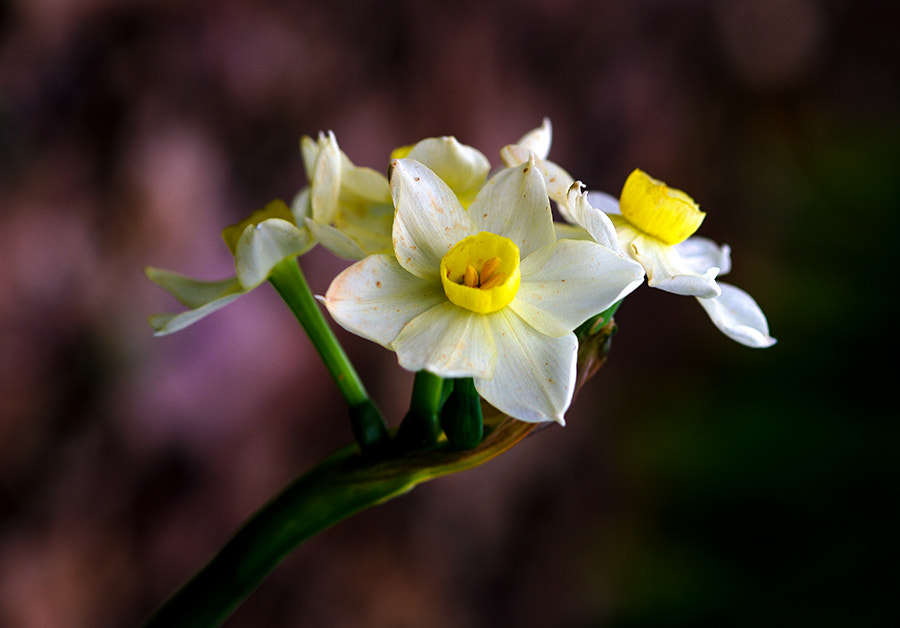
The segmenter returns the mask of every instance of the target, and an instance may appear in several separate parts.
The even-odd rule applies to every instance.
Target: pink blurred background
[[[341,400],[292,317],[267,285],[179,334],[154,339],[145,317],[180,306],[142,276],[146,264],[214,280],[234,272],[219,231],[275,197],[289,199],[305,182],[298,146],[300,135],[331,129],[353,162],[384,171],[391,149],[427,136],[451,134],[499,163],[498,150],[550,116],[555,133],[551,157],[592,188],[616,193],[635,166],[691,194],[708,214],[701,234],[733,246],[733,282],[757,297],[780,344],[766,352],[741,348],[717,333],[695,302],[641,289],[622,306],[611,360],[577,398],[565,428],[549,428],[481,468],[434,482],[339,525],[301,546],[228,621],[226,626],[482,626],[877,625],[890,612],[884,573],[897,553],[886,505],[896,494],[896,432],[883,362],[894,336],[887,304],[897,282],[883,278],[897,225],[899,13],[896,2],[826,0],[422,2],[301,1],[20,0],[0,4],[0,626],[133,626],[222,544],[241,522],[281,486],[351,438]],[[405,411],[412,379],[387,351],[341,332],[340,336],[392,425]],[[301,261],[314,290],[321,294],[345,263],[318,248]]]

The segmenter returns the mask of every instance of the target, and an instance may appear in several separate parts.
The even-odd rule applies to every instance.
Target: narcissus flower
[[[206,281],[194,279],[173,272],[151,267],[145,269],[148,278],[162,287],[189,309],[182,313],[153,315],[148,320],[158,336],[178,331],[226,305],[266,281],[273,268],[282,261],[302,254],[314,245],[314,241],[303,221],[303,211],[309,205],[303,191],[295,201],[293,210],[280,200],[272,201],[243,221],[224,230],[222,236],[235,258],[236,276],[218,281]]]
[[[424,369],[443,377],[473,377],[478,394],[503,412],[526,422],[556,421],[562,423],[573,394],[577,345],[574,328],[630,293],[643,279],[641,266],[592,241],[556,240],[546,186],[533,161],[503,170],[484,185],[467,210],[447,184],[423,163],[407,158],[392,162],[391,190],[396,210],[393,231],[393,254],[373,254],[345,270],[332,283],[323,300],[334,319],[345,328],[397,352],[400,365],[415,372]]]
[[[719,246],[705,238],[693,236],[705,217],[693,199],[683,192],[669,187],[640,170],[635,170],[627,179],[618,202],[608,195],[592,192],[589,203],[569,204],[573,219],[599,241],[604,242],[609,238],[607,225],[611,223],[615,228],[622,251],[641,264],[646,272],[649,286],[677,294],[696,297],[716,326],[730,338],[750,347],[768,347],[776,342],[769,334],[766,318],[757,304],[747,293],[733,286],[717,281],[717,277],[731,271],[730,250],[727,245]],[[608,214],[609,222],[602,216]]]
[[[332,252],[346,259],[357,260],[374,253],[388,253],[392,250],[391,231],[394,212],[387,176],[371,169],[357,166],[339,149],[334,133],[320,134],[316,141],[305,135],[301,140],[301,150],[309,185],[307,226],[318,241]],[[464,204],[469,204],[486,179],[490,166],[486,157],[474,148],[463,145],[450,136],[425,139],[412,146],[397,149],[393,155],[413,158],[427,165],[444,178]]]

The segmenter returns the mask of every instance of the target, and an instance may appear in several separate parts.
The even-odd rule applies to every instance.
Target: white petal
[[[391,190],[396,210],[393,227],[393,238],[394,250],[400,264],[410,272],[420,277],[433,277],[438,275],[441,259],[448,250],[460,240],[474,233],[472,222],[452,190],[428,168],[415,160],[401,159],[393,161],[391,181]]]
[[[245,288],[252,288],[265,281],[274,266],[286,259],[300,255],[308,250],[315,243],[307,229],[301,229],[286,220],[271,218],[245,228],[238,241],[235,253],[235,266],[238,279]]]
[[[559,222],[554,222],[554,227],[557,239],[563,239],[580,240],[593,241],[592,236],[582,227],[575,225]]]
[[[194,279],[181,274],[153,267],[147,267],[144,272],[150,280],[167,291],[181,303],[191,309],[198,308],[213,301],[241,291],[241,287],[237,277],[214,281],[206,281]]]
[[[294,220],[297,225],[302,225],[306,217],[310,216],[311,210],[310,190],[309,186],[304,186],[293,198],[290,209],[294,217]]]
[[[471,199],[484,183],[490,170],[490,164],[487,158],[475,148],[461,144],[453,137],[446,136],[437,138],[428,138],[417,143],[406,157],[420,162],[429,168],[439,177],[459,196],[467,196]]]
[[[501,149],[501,156],[505,164],[513,166],[527,163],[534,156],[537,169],[544,178],[548,196],[560,205],[562,213],[566,211],[564,207],[568,191],[575,179],[566,171],[554,162],[540,158],[523,146],[511,145]]]
[[[702,256],[690,256],[685,258],[680,255],[677,247],[667,245],[656,239],[637,230],[621,217],[613,217],[623,250],[641,264],[645,269],[649,286],[677,294],[705,298],[710,298],[720,295],[720,289],[715,281],[720,268],[703,264]]]
[[[594,191],[588,191],[588,201],[592,206],[597,208],[608,215],[621,215],[618,199],[611,195],[604,192]]]
[[[491,379],[475,379],[475,387],[484,399],[500,410],[517,419],[528,422],[555,421],[564,425],[564,415],[571,402],[575,384],[578,343],[574,333],[554,338],[543,335],[526,323],[507,307],[490,317],[492,329],[498,355],[496,369]]]
[[[359,260],[366,257],[366,253],[357,242],[336,228],[329,225],[324,225],[307,218],[305,223],[317,241],[334,254],[345,259],[355,260]]]
[[[469,208],[469,215],[479,231],[485,231],[509,238],[518,246],[521,258],[525,258],[534,251],[556,241],[551,211],[543,178],[531,162],[502,170],[489,180],[479,193]]]
[[[711,240],[698,236],[694,236],[673,247],[684,264],[693,271],[701,274],[711,267],[719,268],[718,276],[724,275],[731,270],[730,249],[727,245],[720,246]]]
[[[312,217],[318,222],[327,224],[332,221],[338,208],[338,202],[341,186],[342,164],[342,157],[333,133],[329,132],[327,137],[320,136],[319,145],[320,150],[317,155],[310,184],[311,190],[311,205]]]
[[[729,284],[720,283],[721,295],[710,299],[697,299],[718,329],[734,340],[749,347],[764,348],[775,344],[776,340],[769,335],[768,323],[762,311],[750,295],[738,288]]]
[[[552,141],[552,126],[549,118],[545,117],[542,122],[541,126],[527,133],[516,142],[516,145],[520,146],[534,153],[536,157],[543,160],[548,157]],[[517,163],[506,163],[507,166],[517,165]]]
[[[370,168],[356,166],[341,152],[341,187],[340,191],[341,201],[390,204],[391,200],[388,181],[385,175]]]
[[[401,267],[393,256],[383,255],[372,255],[347,268],[335,278],[328,289],[323,301],[331,316],[345,329],[385,346],[390,345],[408,322],[425,311],[446,300],[440,281],[424,280],[414,276]]]
[[[237,298],[250,291],[241,287],[234,278],[235,292],[231,293],[210,301],[197,308],[176,314],[159,314],[150,316],[148,320],[156,335],[160,336],[176,332],[196,322],[219,309],[223,308]]]
[[[409,370],[416,371],[424,369],[442,377],[490,377],[494,372],[497,354],[492,336],[490,321],[494,316],[478,314],[459,307],[446,300],[411,320],[404,328],[391,346],[397,353],[400,365]]]
[[[320,142],[314,140],[309,136],[305,135],[301,137],[300,145],[302,161],[303,161],[307,181],[311,182],[314,177],[315,165],[320,148],[320,143],[323,139],[324,135],[320,133]]]
[[[582,190],[580,185],[573,185],[569,190],[567,197],[567,207],[575,223],[582,226],[590,233],[595,242],[616,251],[620,250],[619,240],[614,226],[607,214],[590,204],[587,192]]]
[[[589,241],[563,240],[537,251],[521,262],[522,280],[514,301],[509,306],[529,324],[544,334],[555,337],[569,333],[587,319],[607,309],[639,286],[643,281],[644,272],[640,264],[620,256],[610,249]]]

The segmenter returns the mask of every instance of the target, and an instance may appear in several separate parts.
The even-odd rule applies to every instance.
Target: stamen
[[[485,284],[488,283],[494,274],[501,266],[501,259],[498,257],[493,257],[484,262],[481,272],[481,277],[482,287],[485,287]]]
[[[490,276],[487,281],[484,281],[480,286],[481,289],[486,290],[493,288],[503,283],[506,278],[506,274],[501,272],[496,272]]]
[[[479,277],[477,272],[473,265],[467,265],[464,272],[464,278],[463,285],[472,288],[479,286]]]

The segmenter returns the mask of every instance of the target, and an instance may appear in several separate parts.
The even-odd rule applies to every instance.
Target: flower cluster
[[[691,197],[636,170],[627,178],[619,200],[599,192],[586,192],[583,184],[547,158],[553,135],[548,121],[500,151],[504,167],[490,176],[490,162],[481,152],[450,137],[430,138],[393,152],[386,175],[352,164],[331,133],[301,140],[301,151],[309,183],[288,206],[278,200],[222,233],[235,258],[235,278],[206,283],[152,268],[147,275],[190,308],[187,312],[150,317],[158,334],[177,331],[266,281],[280,262],[302,254],[318,242],[337,255],[355,262],[338,275],[320,300],[338,325],[396,352],[400,366],[413,371],[427,371],[442,378],[472,378],[478,394],[501,411],[524,422],[563,421],[575,388],[578,341],[574,332],[581,324],[613,308],[647,278],[648,286],[696,298],[718,328],[738,342],[758,348],[773,345],[763,313],[748,294],[716,279],[730,270],[730,249],[693,235],[705,217]],[[553,222],[553,205],[564,222]]]

